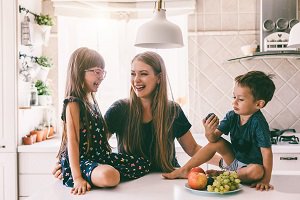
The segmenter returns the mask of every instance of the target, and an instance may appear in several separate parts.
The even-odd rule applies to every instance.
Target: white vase
[[[31,82],[26,82],[19,80],[18,95],[18,103],[19,107],[30,107],[31,91]]]
[[[44,67],[40,66],[40,68],[37,73],[34,79],[36,80],[40,80],[44,82],[46,82],[46,81],[50,68],[46,67]]]
[[[50,98],[50,95],[38,95],[38,104],[41,106],[46,106],[50,104],[49,102]]]
[[[45,25],[41,25],[39,26],[42,33],[43,42],[44,46],[47,46],[48,45],[49,37],[50,39],[51,26]]]

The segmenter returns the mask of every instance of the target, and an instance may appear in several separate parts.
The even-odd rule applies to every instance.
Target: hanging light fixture
[[[139,28],[137,33],[135,46],[139,47],[163,49],[183,47],[183,42],[182,33],[179,27],[175,24],[171,22],[166,19],[166,10],[163,4],[164,4],[162,0],[158,0],[155,4],[155,18],[150,21],[144,24]]]
[[[288,47],[295,48],[300,48],[300,22],[297,23],[297,24],[293,26],[290,32],[289,38]]]

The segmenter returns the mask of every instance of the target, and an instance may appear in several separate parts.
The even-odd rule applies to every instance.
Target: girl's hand
[[[74,185],[72,189],[71,190],[71,194],[77,195],[75,194],[82,195],[83,195],[87,192],[85,191],[90,191],[91,187],[89,183],[81,177],[79,178],[74,179]]]
[[[61,166],[62,165],[58,162],[56,162],[56,164],[52,172],[52,174],[56,177],[54,178],[62,179]]]

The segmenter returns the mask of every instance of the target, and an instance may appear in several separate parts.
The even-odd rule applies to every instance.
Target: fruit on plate
[[[211,183],[207,185],[207,191],[210,192],[215,192],[223,194],[224,193],[235,190],[239,188],[240,180],[236,172],[234,172],[226,171],[215,177],[213,177],[214,180],[212,184]]]
[[[200,167],[195,167],[191,169],[189,173],[194,172],[200,172],[205,174],[205,171]]]
[[[188,176],[188,184],[190,187],[190,188],[198,190],[205,189],[207,184],[207,177],[205,173],[197,172],[193,171],[195,172],[190,172]]]
[[[212,115],[216,115],[214,113],[210,113],[205,117],[205,121]]]

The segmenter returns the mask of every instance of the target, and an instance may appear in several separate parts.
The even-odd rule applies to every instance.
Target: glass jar
[[[37,106],[38,104],[38,93],[37,88],[36,88],[34,83],[32,83],[31,88],[31,92],[30,105],[33,106]]]

